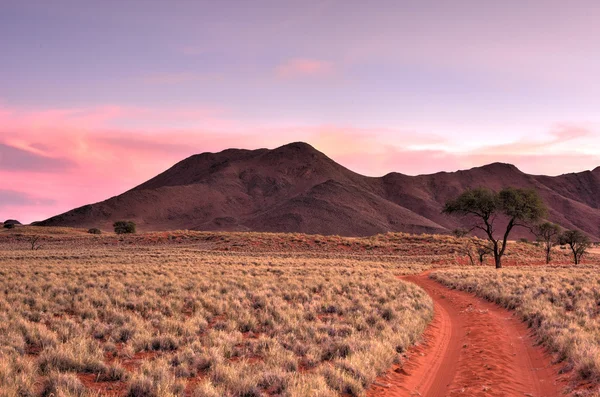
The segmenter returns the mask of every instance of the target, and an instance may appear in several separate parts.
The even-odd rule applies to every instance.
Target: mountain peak
[[[303,162],[313,158],[326,158],[326,156],[307,143],[301,142],[292,142],[294,143],[287,144],[265,152],[264,157],[269,159],[278,161],[280,160],[299,161]]]
[[[474,167],[473,169],[479,169],[494,172],[516,172],[521,173],[521,172],[515,165],[508,163],[499,162],[496,162],[478,167]]]
[[[310,153],[318,151],[315,148],[309,144],[304,142],[298,141],[299,142],[288,143],[290,144],[283,145],[275,149],[272,150],[275,151],[284,151],[305,152]]]

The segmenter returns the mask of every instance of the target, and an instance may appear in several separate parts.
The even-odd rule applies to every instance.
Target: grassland
[[[31,230],[23,229],[0,243],[0,396],[77,396],[100,395],[139,396],[333,396],[342,393],[361,396],[375,377],[390,367],[419,337],[432,316],[432,301],[420,288],[397,280],[395,274],[417,272],[430,266],[430,257],[418,261],[396,260],[388,255],[330,254],[306,249],[302,252],[234,252],[237,243],[229,241],[228,249],[206,249],[206,244],[221,240],[221,234],[208,240],[186,238],[185,243],[177,243],[178,238],[166,237],[163,244],[153,240],[155,236],[137,236],[132,244],[115,236],[92,237],[70,233],[43,235],[40,249],[32,250],[26,243]]]
[[[246,396],[362,396],[376,377],[402,358],[405,350],[417,340],[432,317],[432,301],[419,287],[400,281],[397,276],[470,263],[464,255],[465,241],[448,236],[389,234],[364,238],[258,233],[216,233],[181,231],[120,236],[110,233],[91,235],[82,229],[23,227],[0,233],[0,396]],[[537,265],[543,262],[543,251],[532,244],[513,243],[504,263],[511,267],[517,264]],[[462,284],[479,273],[469,269],[437,274]],[[567,252],[557,250],[555,260],[567,264],[570,259]],[[538,274],[555,274],[548,269]],[[595,367],[589,377],[597,377]]]
[[[580,381],[596,384],[600,383],[600,280],[599,265],[594,265],[576,267],[515,268],[498,271],[489,268],[440,270],[433,273],[429,276],[449,287],[470,292],[517,312],[535,331],[540,342],[556,354],[556,361],[564,363],[562,371],[572,371]]]

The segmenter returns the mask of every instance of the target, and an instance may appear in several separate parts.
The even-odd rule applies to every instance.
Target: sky
[[[381,176],[393,171],[412,175],[470,168],[498,161],[511,163],[527,173],[555,175],[592,169],[600,165],[600,4],[597,0],[507,0],[500,2],[473,0],[316,1],[68,0],[0,0],[0,220],[15,218],[24,222],[41,220],[85,204],[100,201],[132,188],[192,154],[233,148],[274,148],[293,141],[305,141],[351,170],[370,176]]]

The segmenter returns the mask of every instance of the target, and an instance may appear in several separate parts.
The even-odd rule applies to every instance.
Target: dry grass
[[[65,232],[65,236],[43,235],[44,248],[33,252],[22,247],[19,234],[0,244],[0,396],[88,396],[92,395],[151,396],[332,396],[344,393],[361,397],[371,382],[401,357],[401,353],[418,339],[432,315],[432,300],[419,288],[395,279],[395,274],[421,271],[431,265],[431,257],[415,262],[383,254],[371,255],[307,252],[303,254],[204,251],[205,246],[194,240],[181,244],[103,244],[112,238]],[[21,235],[38,231],[21,227]]]
[[[509,269],[498,271],[494,269],[459,269],[435,271],[430,277],[450,287],[471,292],[505,307],[516,311],[535,331],[540,341],[556,354],[557,361],[566,363],[563,370],[573,369],[579,380],[600,383],[600,274],[598,265],[586,267],[560,267]]]
[[[468,262],[463,253],[466,240],[452,237],[393,233],[365,238],[265,233],[219,233],[180,231],[118,236],[108,231],[100,235],[87,234],[87,229],[20,227],[0,232],[0,396],[85,396],[104,395],[127,396],[312,396],[363,395],[369,384],[401,357],[401,352],[416,341],[433,314],[431,301],[421,289],[399,281],[395,276]],[[512,243],[505,265],[543,263],[544,251],[532,244]],[[32,236],[40,236],[41,249],[33,251],[29,242]],[[568,263],[568,255],[557,250],[556,261]]]

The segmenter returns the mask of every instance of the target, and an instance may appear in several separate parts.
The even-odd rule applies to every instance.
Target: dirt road
[[[557,380],[556,370],[551,364],[551,359],[541,347],[537,347],[526,326],[508,311],[465,292],[451,290],[428,278],[426,274],[402,278],[420,286],[431,296],[435,305],[435,317],[425,333],[423,343],[411,350],[407,361],[402,367],[398,366],[379,379],[368,393],[369,397],[390,397],[419,396],[432,397],[455,396],[504,396],[559,397],[562,386]]]

